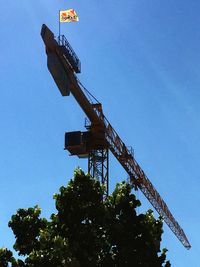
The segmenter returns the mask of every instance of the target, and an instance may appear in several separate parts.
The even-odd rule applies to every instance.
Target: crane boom
[[[104,120],[107,125],[106,130],[106,138],[110,146],[109,147],[110,151],[112,152],[119,162],[130,176],[130,182],[135,185],[137,185],[152,205],[172,231],[186,248],[190,249],[191,246],[183,230],[173,216],[170,211],[166,204],[145,174],[135,159],[132,154],[130,154],[128,150],[116,132],[112,127],[108,121],[105,118]]]
[[[65,73],[69,80],[70,86],[70,91],[73,95],[80,106],[90,121],[94,131],[103,131],[105,140],[109,149],[119,162],[129,175],[130,177],[130,182],[132,185],[140,188],[144,195],[149,201],[158,213],[161,216],[172,231],[186,248],[189,249],[191,246],[183,230],[173,216],[169,210],[166,204],[154,187],[141,168],[137,162],[132,154],[123,142],[104,115],[103,112],[99,112],[85,95],[82,89],[82,85],[77,78],[73,67],[69,59],[63,51],[63,46],[53,38],[55,37],[46,25],[42,26],[41,34],[46,47],[47,56],[54,53],[61,63],[64,69]],[[75,58],[75,63],[79,60]],[[79,68],[76,72],[80,72]]]

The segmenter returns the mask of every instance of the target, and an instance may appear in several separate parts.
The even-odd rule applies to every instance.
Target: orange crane
[[[130,178],[130,182],[135,188],[139,188],[155,209],[184,246],[189,250],[191,246],[183,230],[173,216],[165,203],[135,159],[131,149],[128,149],[117,133],[104,115],[102,109],[102,105],[94,98],[95,102],[92,101],[89,96],[86,96],[87,91],[78,79],[76,73],[81,73],[81,66],[80,61],[64,35],[60,35],[57,41],[52,32],[45,24],[42,25],[41,34],[42,38],[45,44],[47,57],[47,66],[58,88],[63,96],[68,96],[71,92],[89,120],[85,125],[87,130],[84,132],[78,131],[65,133],[65,147],[72,155],[76,155],[81,158],[88,158],[88,171],[92,177],[98,178],[105,187],[105,195],[108,195],[108,190],[109,174],[108,170],[109,164],[109,149],[128,174]]]

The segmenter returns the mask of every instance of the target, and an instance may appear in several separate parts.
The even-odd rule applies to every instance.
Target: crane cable
[[[76,78],[78,83],[83,89],[87,95],[91,103],[94,104],[93,101],[94,99],[96,102],[96,103],[100,104],[100,103],[95,96],[90,93],[89,90],[87,90],[77,77],[76,75]]]

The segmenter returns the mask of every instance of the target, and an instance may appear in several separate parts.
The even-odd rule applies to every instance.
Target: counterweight
[[[82,86],[75,73],[80,73],[80,61],[64,36],[59,36],[58,43],[55,39],[53,34],[46,25],[42,26],[41,34],[46,47],[46,51],[49,62],[49,69],[62,95],[67,95],[71,92],[91,123],[87,126],[88,132],[76,132],[76,136],[80,137],[80,141],[78,146],[68,146],[70,152],[75,155],[90,157],[92,151],[105,151],[105,155],[107,154],[107,150],[110,150],[115,157],[126,171],[130,178],[130,183],[135,187],[139,188],[155,209],[162,217],[166,223],[173,232],[185,247],[189,249],[191,246],[184,232],[169,210],[166,204],[161,197],[143,171],[135,159],[133,155],[123,142],[104,115],[100,103],[92,103],[85,94]],[[108,174],[106,169],[106,176],[101,178],[106,185],[108,191]],[[90,162],[90,168],[96,169]],[[51,58],[55,58],[52,63]],[[94,158],[94,163],[97,158]],[[104,164],[102,160],[102,166]]]

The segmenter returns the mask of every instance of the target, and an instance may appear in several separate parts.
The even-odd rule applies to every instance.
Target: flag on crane
[[[67,10],[60,10],[60,22],[75,22],[79,21],[79,19],[74,9],[69,9]]]

